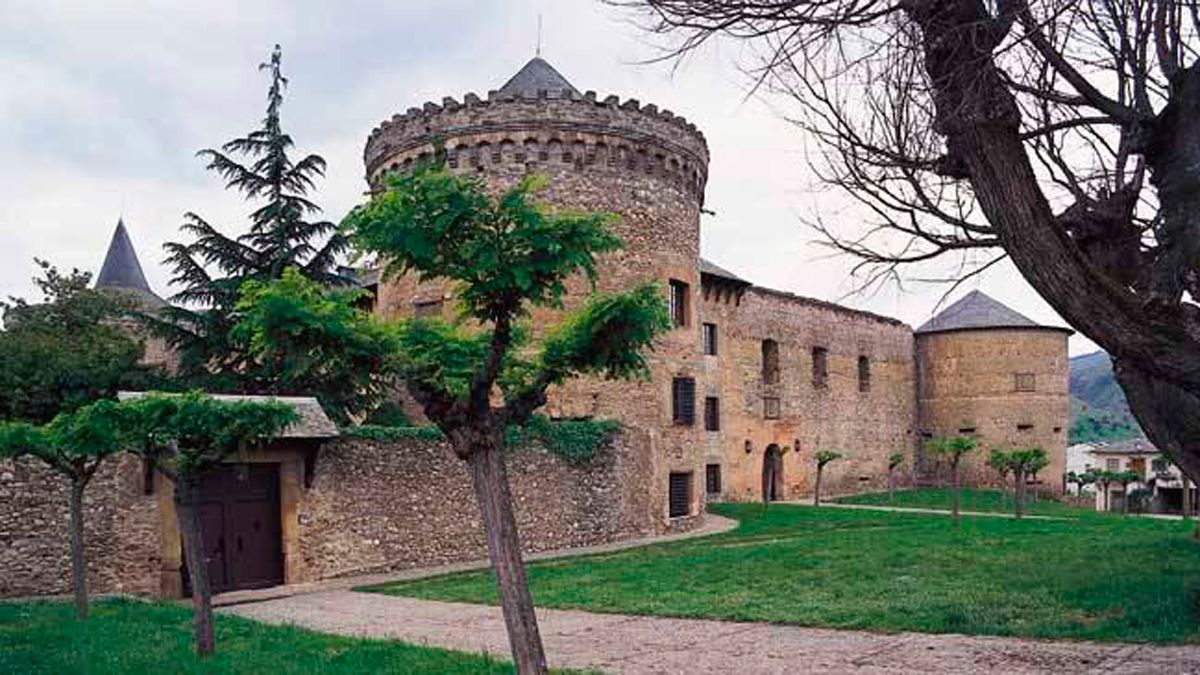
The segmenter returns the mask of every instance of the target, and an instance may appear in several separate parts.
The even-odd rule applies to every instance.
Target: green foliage
[[[1002,480],[1006,479],[1013,469],[1008,452],[998,448],[993,448],[987,461],[987,466],[997,472]]]
[[[347,436],[385,443],[413,441],[440,441],[445,440],[445,436],[439,428],[433,425],[425,425],[401,427],[370,425],[360,425],[342,428],[342,433]]]
[[[823,467],[833,461],[843,457],[841,453],[831,450],[820,450],[815,453],[814,457],[818,467]]]
[[[408,385],[447,393],[452,399],[461,399],[467,396],[476,371],[485,361],[491,336],[488,332],[472,332],[460,325],[447,323],[439,319],[418,318],[401,322],[395,330],[395,364],[399,375]]]
[[[263,281],[249,280],[242,285],[232,334],[255,364],[259,394],[315,395],[326,411],[340,423],[361,415],[374,408],[392,381],[390,331],[354,305],[361,291],[329,289],[306,277],[294,268],[287,268],[279,279]]]
[[[412,421],[400,403],[393,400],[384,400],[372,410],[363,421],[364,425],[383,427],[413,427]]]
[[[133,673],[168,673],[180,675],[217,675],[257,673],[332,675],[437,673],[441,675],[496,675],[513,673],[512,665],[485,655],[449,651],[390,640],[337,636],[290,626],[274,625],[225,614],[215,617],[216,636],[222,650],[202,660],[196,657],[191,644],[191,620],[187,609],[174,602],[146,602],[135,599],[108,599],[97,602],[87,623],[73,619],[69,604],[57,602],[0,603],[0,661],[5,672],[29,674],[56,674],[123,675]]]
[[[620,240],[606,227],[616,219],[613,214],[553,210],[535,202],[534,194],[545,185],[542,179],[529,177],[495,199],[490,198],[481,178],[457,176],[440,165],[420,165],[410,172],[388,174],[385,192],[349,213],[342,224],[359,251],[385,255],[387,276],[414,272],[422,279],[445,278],[459,283],[458,296],[467,317],[493,322],[509,318],[522,311],[522,304],[559,306],[567,278],[577,272],[595,279],[595,255],[620,248]]]
[[[337,272],[336,258],[348,249],[348,243],[331,222],[310,219],[321,211],[306,195],[325,172],[325,161],[318,155],[308,155],[297,161],[291,160],[292,138],[281,129],[280,112],[286,80],[280,70],[281,54],[277,45],[269,63],[260,66],[270,77],[267,112],[260,128],[217,149],[203,149],[197,154],[208,161],[207,168],[224,178],[227,187],[238,191],[248,200],[262,200],[262,204],[250,214],[250,230],[239,237],[228,237],[195,213],[187,213],[181,230],[193,239],[190,243],[171,242],[165,246],[174,275],[172,282],[184,288],[173,299],[181,304],[166,310],[164,319],[151,322],[180,353],[181,373],[193,383],[210,390],[225,389],[254,392],[267,380],[246,345],[233,334],[240,287],[245,281],[279,279],[289,267],[321,284],[336,285],[351,281]]]
[[[142,347],[115,323],[137,312],[127,298],[114,293],[90,289],[90,274],[76,270],[64,275],[46,261],[37,260],[43,274],[34,280],[44,297],[40,303],[16,298],[0,305],[3,310],[4,330],[0,332],[0,419],[21,420],[39,424],[47,423],[60,412],[73,410],[101,398],[111,398],[122,388],[143,388],[161,383],[162,373],[141,365]]]
[[[740,520],[738,529],[725,534],[599,555],[532,563],[528,566],[531,588],[541,606],[604,612],[773,623],[886,632],[910,631],[1124,642],[1200,643],[1200,628],[1194,618],[1195,580],[1200,577],[1200,557],[1191,533],[1195,523],[1123,518],[1041,501],[1032,507],[1059,518],[1022,520],[1000,517],[971,517],[961,529],[946,528],[946,515],[817,508],[774,503],[769,511],[752,504],[710,504],[711,512]],[[480,571],[393,584],[374,590],[403,596],[476,603],[496,603],[495,586],[488,571]],[[990,503],[1002,512],[1000,492],[990,491]],[[942,490],[942,504],[948,504],[949,492]],[[887,494],[877,494],[878,503],[886,503]]]
[[[89,480],[104,460],[126,449],[131,441],[129,416],[123,404],[109,400],[100,400],[69,412],[60,413],[48,425],[36,426],[22,422],[0,422],[0,457],[34,456],[56,471],[72,479]]]
[[[975,438],[968,436],[954,436],[950,437],[937,437],[930,439],[926,442],[926,449],[934,456],[947,458],[953,463],[957,463],[961,457],[975,450],[978,444]]]
[[[889,456],[888,463],[888,468],[889,472],[894,470],[903,464],[905,460],[905,453],[901,451],[896,451]]]
[[[299,418],[292,405],[276,401],[225,401],[209,398],[199,391],[181,395],[154,394],[122,403],[122,414],[126,415],[128,428],[136,440],[131,449],[140,454],[153,457],[160,469],[177,476],[192,475],[238,452],[250,449],[273,438]]]
[[[510,449],[541,447],[573,464],[582,464],[591,461],[599,451],[610,443],[612,438],[621,428],[620,422],[613,420],[553,420],[541,415],[534,415],[523,425],[510,425],[506,432],[506,442]],[[361,425],[342,429],[346,435],[380,442],[435,441],[445,440],[445,436],[436,426],[428,425],[405,427],[387,427],[368,425]]]

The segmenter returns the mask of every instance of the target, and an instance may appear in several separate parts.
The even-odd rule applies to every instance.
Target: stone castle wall
[[[321,449],[312,486],[283,485],[281,509],[285,532],[295,531],[294,541],[285,541],[284,550],[300,560],[285,562],[288,583],[486,558],[482,527],[466,467],[443,442],[413,440],[382,442],[345,437]],[[622,432],[590,462],[575,466],[541,449],[518,449],[509,454],[508,472],[524,550],[537,551],[603,543],[665,531],[666,527],[651,514],[648,458],[643,435]],[[178,594],[178,568],[178,533],[174,523],[162,522],[169,509],[170,489],[159,478],[156,494],[144,494],[142,462],[129,455],[102,468],[85,495],[86,548],[90,589],[92,593]],[[34,460],[0,461],[0,598],[69,593],[71,589],[66,482]],[[282,451],[274,451],[285,463],[292,462]]]
[[[1039,476],[1044,491],[1062,493],[1069,411],[1067,332],[1053,329],[987,329],[918,334],[916,340],[921,433],[932,436],[973,435],[979,439],[979,449],[964,461],[966,481],[994,484],[998,477],[984,465],[992,448],[1041,447],[1047,451],[1051,463]],[[1032,375],[1034,391],[1018,391],[1017,375]],[[945,479],[945,469],[926,460],[923,473]]]

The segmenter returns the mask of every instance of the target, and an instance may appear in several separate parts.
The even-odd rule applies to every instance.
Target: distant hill
[[[1071,399],[1071,423],[1068,442],[1072,444],[1086,442],[1125,440],[1143,436],[1139,425],[1131,413],[1123,391],[1115,379],[1110,358],[1104,351],[1070,358],[1069,390]]]

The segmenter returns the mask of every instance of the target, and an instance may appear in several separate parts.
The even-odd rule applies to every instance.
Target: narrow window
[[[1017,392],[1032,392],[1036,391],[1036,381],[1034,373],[1016,373],[1014,376],[1014,390]]]
[[[429,300],[427,301],[416,301],[413,303],[414,309],[414,316],[423,318],[434,317],[438,317],[442,315],[443,304],[443,300]]]
[[[858,356],[858,383],[860,392],[868,392],[870,389],[870,359],[866,356]]]
[[[764,397],[763,401],[764,405],[764,419],[778,419],[780,416],[780,399],[776,397]]]
[[[672,323],[674,327],[683,327],[687,325],[688,321],[688,284],[678,280],[670,279],[669,307]]]
[[[973,435],[977,432],[975,427],[964,427],[957,430],[959,435]]]
[[[1018,424],[1017,427],[1018,431],[1024,432],[1033,430],[1035,425],[1027,423],[1022,424]]]
[[[828,350],[823,347],[814,347],[812,350],[812,380],[814,388],[826,388],[828,381]]]
[[[677,377],[673,379],[672,400],[673,422],[677,424],[690,426],[694,424],[695,408],[695,379],[687,377]]]
[[[706,431],[720,431],[720,424],[719,399],[716,397],[706,397],[704,409],[704,422]]]
[[[674,518],[688,516],[690,513],[692,473],[672,472],[669,476],[669,517]]]
[[[719,464],[706,464],[706,493],[710,496],[718,496],[721,492],[721,468]]]
[[[762,380],[764,384],[777,384],[779,380],[780,369],[779,364],[779,347],[777,342],[770,339],[762,341],[761,347],[762,357]]]
[[[705,355],[714,356],[718,354],[718,343],[717,328],[715,324],[711,323],[703,323],[703,352]]]

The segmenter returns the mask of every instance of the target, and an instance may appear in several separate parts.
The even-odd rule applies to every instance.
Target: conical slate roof
[[[579,94],[578,90],[550,64],[539,56],[535,56],[503,85],[498,92],[502,94],[533,97],[541,90],[557,93],[568,90],[575,94]]]
[[[996,328],[1052,328],[1037,323],[976,289],[952,304],[917,329],[915,333],[925,333],[954,330]]]
[[[152,305],[160,306],[166,303],[151,290],[146,279],[133,245],[123,221],[119,219],[102,266],[96,280],[96,288],[114,289],[134,292],[138,296]]]

